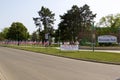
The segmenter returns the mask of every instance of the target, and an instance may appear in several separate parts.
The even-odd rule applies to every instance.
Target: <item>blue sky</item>
[[[88,4],[90,7],[91,11],[93,11],[93,13],[97,13],[97,17],[96,17],[95,21],[98,22],[100,18],[109,14],[113,14],[120,13],[120,0],[0,0],[0,11],[1,9],[0,16],[0,32],[3,28],[8,27],[14,22],[22,22],[27,28],[30,33],[31,33],[36,30],[34,23],[32,19],[32,17],[38,17],[38,13],[37,12],[41,9],[41,5],[42,6],[49,8],[54,14],[55,12],[55,19],[56,19],[54,27],[57,28],[57,25],[60,21],[59,15],[63,15],[67,10],[72,9],[70,8],[74,5],[76,5],[80,7],[84,5],[84,4]]]

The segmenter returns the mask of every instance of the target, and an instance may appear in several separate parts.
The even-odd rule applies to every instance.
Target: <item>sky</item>
[[[10,27],[13,22],[20,22],[24,24],[28,30],[30,34],[37,29],[32,18],[35,17],[39,17],[38,14],[38,12],[41,8],[43,6],[50,9],[54,14],[55,12],[55,17],[56,21],[54,22],[55,24],[53,25],[56,30],[58,27],[59,22],[60,24],[60,19],[59,15],[62,15],[68,11],[66,10],[70,10],[73,5],[78,5],[76,6],[81,7],[85,4],[89,5],[90,6],[90,10],[93,11],[93,15],[94,14],[96,13],[97,15],[95,19],[96,24],[98,21],[99,23],[99,19],[102,17],[106,16],[110,14],[115,14],[120,13],[120,0],[0,0],[0,30],[1,31],[6,27]]]

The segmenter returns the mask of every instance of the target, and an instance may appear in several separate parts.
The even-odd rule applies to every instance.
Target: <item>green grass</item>
[[[52,55],[66,57],[77,59],[91,61],[100,62],[107,63],[120,64],[120,54],[118,53],[114,53],[110,52],[112,53],[104,52],[98,52],[94,51],[96,52],[88,51],[61,51],[55,48],[49,47],[44,48],[46,47],[36,47],[30,46],[26,47],[18,46],[8,46],[10,47],[24,50],[31,51],[39,53],[42,53]]]

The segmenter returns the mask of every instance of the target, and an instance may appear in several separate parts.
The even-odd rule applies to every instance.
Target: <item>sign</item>
[[[117,43],[117,37],[116,36],[108,35],[104,35],[102,36],[98,36],[98,43]]]
[[[79,50],[79,46],[77,45],[61,45],[60,48],[61,50],[66,51],[74,51]]]

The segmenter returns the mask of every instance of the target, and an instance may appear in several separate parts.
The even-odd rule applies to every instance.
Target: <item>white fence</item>
[[[79,46],[77,45],[61,45],[60,48],[61,50],[66,51],[75,51],[79,50]]]

